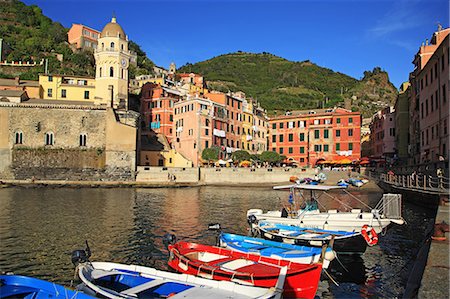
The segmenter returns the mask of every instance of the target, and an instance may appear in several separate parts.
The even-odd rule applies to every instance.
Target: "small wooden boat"
[[[302,246],[272,241],[258,238],[226,233],[221,233],[219,236],[219,242],[220,246],[233,250],[241,252],[255,254],[276,259],[283,259],[298,263],[307,264],[317,263],[321,262],[321,258],[322,256],[323,263],[322,268],[327,269],[330,263],[335,257],[334,251],[329,247],[325,249],[324,253],[322,253],[322,248],[307,246]]]
[[[292,244],[307,246],[312,246],[321,247],[325,244],[332,246],[333,250],[339,253],[358,254],[363,254],[365,251],[368,245],[364,237],[358,232],[337,231],[300,227],[293,225],[288,225],[266,221],[259,221],[256,228],[257,233],[264,239]],[[330,245],[331,241],[334,243]]]
[[[30,277],[17,275],[0,275],[0,298],[11,298],[54,299],[92,299],[94,298],[79,291],[70,290],[58,284]]]
[[[168,263],[170,267],[180,272],[199,276],[211,279],[231,281],[253,286],[264,287],[272,287],[276,285],[280,276],[285,276],[283,298],[314,298],[318,285],[322,268],[322,264],[300,264],[285,260],[276,259],[248,253],[239,252],[224,248],[180,241],[176,243],[169,245],[170,258]]]
[[[153,268],[134,265],[130,265],[107,262],[86,262],[78,265],[78,275],[82,283],[78,288],[97,297],[114,298],[134,298],[144,298],[148,299],[155,298],[165,298],[169,297],[178,298],[234,298],[238,299],[259,298],[280,298],[284,282],[283,277],[275,287],[269,288],[248,286],[226,281],[216,281],[190,275],[169,272],[157,270]]]

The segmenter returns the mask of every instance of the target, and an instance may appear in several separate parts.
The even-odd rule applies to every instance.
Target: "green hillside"
[[[207,81],[208,87],[225,92],[242,90],[249,96],[255,98],[272,114],[280,114],[287,110],[295,110],[322,107],[332,107],[338,105],[343,106],[344,99],[350,99],[354,94],[360,101],[353,102],[352,109],[359,110],[364,106],[366,82],[372,82],[372,72],[368,72],[367,78],[360,81],[344,74],[321,67],[309,61],[295,62],[267,53],[256,54],[252,53],[239,52],[219,56],[194,64],[187,64],[181,67],[177,72],[191,72],[203,74]],[[363,113],[369,115],[376,111],[374,106]],[[392,94],[392,91],[388,85],[386,93]],[[386,100],[383,96],[380,100],[392,101],[390,99]],[[377,89],[376,94],[382,89]],[[382,76],[378,72],[376,76]]]
[[[63,27],[60,23],[54,22],[49,18],[43,15],[41,9],[35,5],[28,6],[21,2],[16,0],[2,0],[0,3],[0,36],[10,48],[10,52],[5,59],[11,61],[41,61],[41,59],[48,59],[49,72],[70,75],[81,75],[94,76],[95,62],[92,51],[78,51],[74,52],[71,50],[67,41],[67,35],[68,29]],[[138,67],[130,69],[130,75],[153,72],[153,62],[147,58],[145,54],[136,43],[130,42],[130,49],[138,53]],[[8,69],[4,67],[0,70],[0,77],[13,77],[19,75],[23,79],[38,79],[38,73],[44,72],[44,66],[35,68],[24,73],[15,73],[13,68]],[[62,61],[57,60],[57,56],[61,57],[62,53]]]

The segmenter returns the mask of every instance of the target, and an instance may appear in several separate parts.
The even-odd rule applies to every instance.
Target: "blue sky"
[[[36,4],[42,9],[44,14],[68,28],[74,23],[81,23],[99,30],[111,19],[111,14],[115,12],[117,20],[131,40],[136,41],[147,54],[156,64],[167,68],[172,60],[179,67],[188,62],[193,63],[211,58],[215,56],[240,50],[255,53],[268,52],[293,61],[310,60],[319,65],[361,79],[364,71],[379,66],[388,72],[391,80],[396,87],[406,80],[413,67],[411,62],[420,45],[435,32],[439,21],[445,29],[449,26],[449,5],[447,0],[355,0],[344,1],[338,0],[295,1],[219,0],[178,1],[128,0],[74,0],[70,1],[58,0],[25,0],[25,4]]]

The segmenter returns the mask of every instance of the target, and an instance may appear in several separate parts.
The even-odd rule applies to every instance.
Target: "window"
[[[53,77],[52,76],[48,76],[48,80],[49,82],[53,82]]]
[[[240,144],[238,140],[236,143],[236,147],[239,148],[239,144]]]
[[[89,99],[89,95],[90,97],[89,92],[89,91],[84,91],[84,99]]]
[[[284,137],[283,135],[279,135],[279,142],[283,142],[284,140],[283,136]]]
[[[272,129],[276,129],[276,123],[273,123],[272,125]]]
[[[348,129],[348,136],[353,136],[353,129]]]
[[[276,135],[272,135],[272,142],[275,143],[276,141]]]
[[[49,88],[47,91],[47,95],[48,97],[52,97],[52,88]]]
[[[280,148],[279,151],[280,154],[283,154],[284,150],[283,148]]]
[[[293,148],[291,147],[288,148],[288,153],[291,154],[293,153]]]
[[[292,122],[288,122],[288,128],[294,128],[295,124],[295,123],[291,121]]]
[[[208,148],[209,146],[209,142],[207,141],[205,141],[205,148]]]
[[[317,152],[321,152],[322,148],[322,145],[314,145],[314,151]]]
[[[209,129],[205,129],[205,135],[208,136],[209,134]]]
[[[279,123],[279,128],[282,129],[283,129],[284,125],[284,123]]]
[[[336,151],[340,151],[340,143],[336,143]]]
[[[110,48],[113,49],[114,49],[115,45],[114,42],[111,42],[110,44]]]
[[[320,120],[319,119],[315,119],[314,121],[314,125],[319,125],[320,124]]]
[[[425,103],[425,108],[426,112],[425,115],[427,116],[429,112],[428,109],[428,98]]]
[[[61,96],[62,98],[66,98],[67,94],[66,90],[64,89],[62,89],[61,92]]]
[[[304,147],[300,147],[300,153],[303,154],[305,152],[305,148]]]
[[[173,122],[173,115],[171,115],[173,114],[169,115],[169,121],[172,122]]]
[[[110,77],[113,77],[114,75],[114,71],[113,67],[110,67]]]
[[[336,130],[336,137],[340,137],[340,130]]]
[[[305,137],[305,134],[304,133],[300,133],[300,138],[299,136],[300,140],[300,141],[304,141]]]
[[[121,79],[124,79],[124,71],[125,70],[121,69]]]
[[[300,158],[300,162],[304,162],[306,160],[304,158]]]
[[[53,145],[54,143],[54,134],[51,132],[47,132],[45,135],[45,145]]]
[[[289,142],[293,142],[293,134],[289,134],[288,137]]]
[[[87,136],[86,134],[80,134],[79,141],[79,145],[82,146],[86,146],[86,142]]]
[[[324,138],[329,138],[329,131],[330,130],[326,129],[324,131]]]
[[[319,130],[315,130],[314,133],[315,139],[319,139],[320,137],[320,131]]]
[[[442,87],[443,100],[444,104],[447,100],[446,86],[445,83]]]
[[[23,133],[21,131],[17,131],[15,134],[15,144],[22,144],[23,142]]]
[[[349,118],[349,123],[353,123],[353,118]]]
[[[423,120],[424,116],[424,104],[422,101],[421,106],[421,117]]]
[[[323,147],[323,151],[325,152],[329,152],[329,145],[327,144],[326,143]]]
[[[338,125],[339,124],[341,123],[341,119],[339,118],[338,117],[336,121]]]

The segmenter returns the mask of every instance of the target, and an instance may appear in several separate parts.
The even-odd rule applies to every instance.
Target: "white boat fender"
[[[334,250],[329,251],[325,252],[324,259],[331,262],[336,256],[336,254]]]

